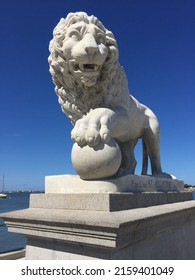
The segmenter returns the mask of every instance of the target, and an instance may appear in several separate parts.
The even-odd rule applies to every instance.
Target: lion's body
[[[54,30],[54,37],[50,44],[50,50],[51,54],[49,58],[50,70],[53,80],[56,86],[55,90],[59,98],[59,102],[63,110],[74,126],[72,133],[72,139],[80,145],[87,145],[94,146],[100,141],[106,142],[112,137],[116,139],[120,146],[123,158],[121,168],[127,172],[134,173],[136,162],[134,155],[134,148],[139,138],[142,138],[144,145],[144,160],[142,173],[146,175],[147,169],[146,156],[150,156],[153,174],[162,174],[160,161],[159,142],[159,125],[156,117],[151,110],[144,105],[140,103],[132,96],[129,93],[126,76],[123,69],[118,62],[118,51],[117,44],[112,32],[108,31],[96,17],[81,13],[69,14],[66,19],[62,19]]]

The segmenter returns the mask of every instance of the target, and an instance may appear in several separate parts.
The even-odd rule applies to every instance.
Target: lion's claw
[[[106,118],[110,111],[108,109],[104,109],[104,113],[101,109],[96,109],[96,114],[94,117],[94,112],[92,116],[91,117],[91,113],[87,113],[89,114],[76,122],[75,126],[72,131],[71,136],[71,137],[73,141],[78,143],[78,145],[86,145],[86,144],[93,147],[97,145],[100,141],[107,143],[110,141],[111,137],[111,132],[108,126],[108,122],[106,122]]]

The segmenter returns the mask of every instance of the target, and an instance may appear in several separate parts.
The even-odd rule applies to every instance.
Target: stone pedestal
[[[79,176],[75,175],[58,175],[54,176],[46,176],[45,181],[45,192],[48,193],[103,193],[130,192],[134,193],[147,192],[161,192],[184,191],[184,182],[180,180],[174,179],[169,179],[162,177],[145,176],[133,175],[128,175],[117,178],[110,179],[94,180],[82,180]]]
[[[177,192],[173,192],[113,193],[92,193],[68,194],[57,193],[35,194],[31,195],[29,209],[1,214],[9,229],[9,231],[22,233],[26,235],[28,239],[26,250],[26,259],[59,259],[68,260],[73,259],[77,260],[82,259],[172,259],[195,259],[195,244],[194,240],[195,230],[195,201],[192,200],[192,193],[183,191]]]

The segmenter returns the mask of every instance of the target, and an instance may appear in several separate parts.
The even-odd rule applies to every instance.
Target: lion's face
[[[112,32],[105,28],[103,24],[94,16],[89,16],[83,12],[78,12],[74,13],[69,13],[66,18],[62,18],[53,31],[53,38],[50,42],[49,48],[50,52],[48,60],[53,81],[55,85],[55,91],[59,98],[59,102],[63,111],[68,117],[74,125],[76,121],[86,114],[92,109],[102,107],[116,106],[118,103],[124,87],[126,88],[126,79],[118,62],[118,50],[117,43]],[[119,90],[119,85],[122,85]]]
[[[102,67],[108,55],[108,49],[106,45],[106,36],[104,31],[94,24],[90,23],[86,23],[82,20],[71,25],[67,28],[66,35],[63,44],[62,51],[63,49],[63,54],[69,66],[69,70],[73,76],[83,84],[88,87],[90,87],[96,84],[97,80],[100,75]]]

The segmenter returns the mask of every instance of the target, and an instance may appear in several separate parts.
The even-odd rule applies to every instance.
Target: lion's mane
[[[77,120],[81,118],[92,109],[103,107],[111,107],[118,104],[121,94],[127,87],[127,80],[124,71],[118,62],[118,50],[117,43],[111,31],[107,30],[97,18],[93,16],[89,16],[83,12],[79,12],[75,13],[70,13],[66,18],[62,18],[53,31],[53,38],[49,44],[50,55],[48,59],[50,66],[50,71],[55,87],[55,91],[58,97],[59,102],[63,111],[74,125]],[[102,68],[101,73],[96,85],[89,87],[84,86],[80,81],[79,83],[69,71],[69,66],[66,58],[63,53],[63,40],[66,38],[67,28],[78,21],[82,21],[86,23],[91,23],[96,25],[106,34],[106,45],[108,49],[108,56]]]

